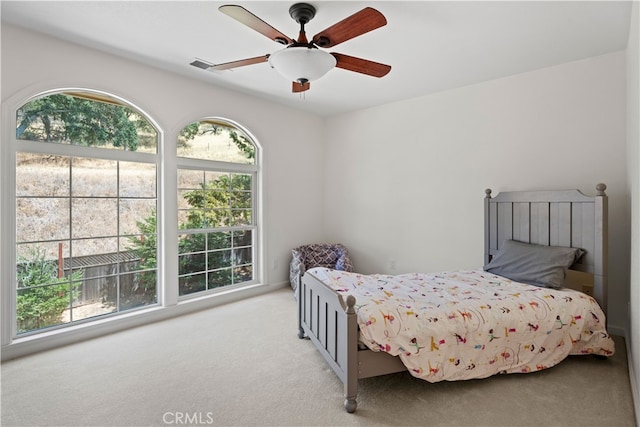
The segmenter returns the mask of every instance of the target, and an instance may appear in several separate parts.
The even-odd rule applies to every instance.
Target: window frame
[[[45,336],[78,326],[94,323],[99,320],[118,317],[146,309],[163,306],[163,294],[160,280],[163,258],[163,236],[159,225],[157,228],[156,303],[129,310],[115,312],[25,332],[19,333],[17,325],[17,302],[16,275],[17,255],[16,251],[17,237],[16,200],[17,202],[16,181],[17,172],[16,161],[18,153],[49,154],[55,156],[90,158],[112,161],[143,163],[155,166],[156,210],[158,216],[162,204],[161,183],[161,163],[164,135],[160,127],[150,115],[137,106],[117,95],[93,89],[73,87],[52,89],[29,96],[10,106],[3,104],[3,123],[7,124],[3,135],[2,160],[0,164],[0,170],[2,178],[2,196],[0,202],[3,215],[1,227],[2,243],[2,287],[0,295],[2,296],[2,345],[34,337]],[[157,134],[156,153],[147,153],[125,150],[67,144],[51,143],[19,139],[16,137],[17,119],[17,111],[29,102],[56,94],[67,94],[97,102],[108,102],[125,107],[137,113],[151,125]]]
[[[181,129],[195,122],[202,122],[213,123],[239,130],[250,140],[254,147],[254,160],[252,164],[238,163],[193,158],[176,156],[176,167],[175,192],[176,202],[175,206],[176,222],[176,237],[181,234],[187,234],[210,233],[220,231],[231,231],[239,228],[250,230],[253,234],[252,256],[253,264],[253,280],[182,295],[179,294],[179,285],[176,284],[177,299],[178,303],[202,297],[208,295],[213,295],[244,287],[257,285],[262,282],[261,273],[261,234],[259,205],[261,182],[260,170],[261,158],[261,149],[254,136],[246,129],[236,122],[219,116],[208,116],[185,124]],[[229,227],[198,229],[182,229],[178,228],[177,216],[178,212],[177,193],[177,175],[179,170],[189,170],[211,172],[234,173],[251,175],[252,213],[252,224],[239,227]],[[176,274],[179,253],[176,244]]]

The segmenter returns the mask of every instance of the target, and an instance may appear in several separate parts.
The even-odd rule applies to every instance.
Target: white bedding
[[[413,375],[431,382],[483,378],[499,373],[524,373],[541,370],[555,365],[570,355],[591,354],[610,356],[614,354],[614,343],[606,331],[605,316],[595,300],[580,292],[566,289],[556,290],[523,284],[480,270],[446,272],[434,274],[365,275],[320,268],[308,270],[340,294],[355,296],[361,340],[373,351],[383,351],[399,357]]]

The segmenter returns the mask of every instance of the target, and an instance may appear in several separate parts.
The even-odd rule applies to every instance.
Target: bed
[[[357,408],[358,379],[405,371],[430,382],[484,378],[495,374],[535,372],[555,365],[571,354],[596,355],[605,358],[614,354],[614,344],[606,329],[607,287],[607,200],[605,184],[597,184],[595,196],[588,196],[577,190],[504,192],[492,197],[490,189],[484,192],[484,267],[476,269],[425,274],[417,273],[390,276],[381,274],[366,275],[319,268],[307,270],[297,291],[299,337],[309,339],[344,384],[344,408],[351,414]],[[567,276],[577,282],[568,287]]]

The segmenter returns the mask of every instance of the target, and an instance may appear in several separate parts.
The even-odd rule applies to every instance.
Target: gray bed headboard
[[[593,275],[593,295],[606,313],[607,307],[607,275],[608,201],[605,193],[606,185],[601,183],[596,186],[596,195],[592,197],[588,196],[577,190],[527,191],[502,192],[492,198],[490,189],[485,190],[485,236],[484,261],[486,265],[499,249],[503,241],[509,239],[540,245],[582,248],[586,253],[572,269],[588,273]]]

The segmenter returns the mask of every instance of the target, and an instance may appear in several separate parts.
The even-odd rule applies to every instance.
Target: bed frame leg
[[[306,338],[302,324],[303,308],[303,294],[302,292],[303,288],[302,279],[299,275],[298,285],[295,291],[296,298],[298,305],[298,336],[300,340]]]
[[[350,398],[349,397],[345,399],[344,404],[345,410],[349,413],[354,413],[357,407],[357,402],[355,398],[356,397]]]
[[[344,380],[344,395],[345,397],[344,406],[347,412],[351,413],[355,412],[357,405],[356,399],[358,392],[358,350],[357,346],[358,334],[357,315],[355,309],[356,298],[352,295],[346,297],[346,303],[347,329],[345,339],[343,346],[346,351],[346,374]]]

